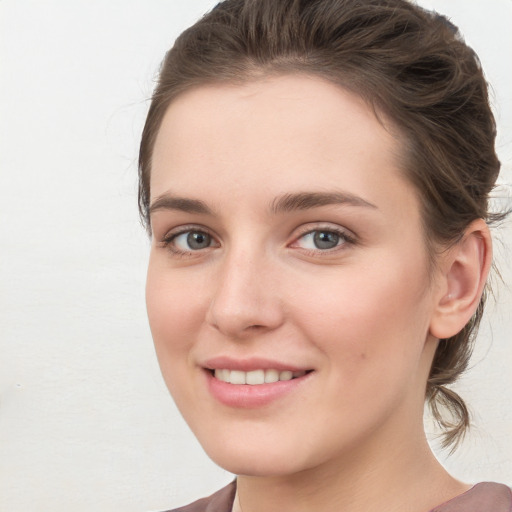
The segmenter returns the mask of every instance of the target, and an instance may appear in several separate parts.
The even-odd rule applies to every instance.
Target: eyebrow
[[[337,205],[337,204],[378,209],[375,205],[358,196],[345,192],[301,192],[292,194],[286,194],[275,199],[271,204],[271,210],[273,214],[284,213],[299,210],[306,210],[329,205]]]
[[[275,215],[288,212],[306,210],[329,205],[346,205],[379,209],[375,205],[356,195],[345,192],[299,192],[293,193],[285,194],[276,198],[271,202],[270,209],[271,213]],[[163,194],[155,199],[149,209],[150,215],[159,210],[173,210],[188,213],[208,215],[215,215],[214,211],[204,202],[200,200],[181,197],[168,194]]]
[[[200,200],[179,197],[168,194],[163,194],[155,199],[148,210],[150,215],[159,210],[172,210],[181,211],[187,213],[203,214],[208,215],[213,215],[212,209],[204,202]]]

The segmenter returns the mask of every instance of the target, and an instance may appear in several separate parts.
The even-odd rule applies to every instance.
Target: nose
[[[214,292],[207,314],[206,322],[226,336],[235,339],[242,339],[250,337],[257,333],[263,333],[277,329],[284,322],[284,313],[279,294],[279,286],[276,266],[270,262],[262,255],[248,254],[241,251],[225,259],[221,264],[221,268],[217,275]]]

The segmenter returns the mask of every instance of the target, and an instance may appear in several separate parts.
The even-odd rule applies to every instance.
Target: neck
[[[403,437],[393,445],[387,443],[385,453],[370,449],[353,454],[346,453],[327,464],[305,470],[292,475],[268,477],[239,476],[237,480],[238,496],[242,512],[280,512],[284,510],[291,512],[309,512],[316,509],[326,512],[381,512],[383,508],[397,512],[425,512],[467,490],[468,486],[461,483],[451,477],[434,457],[423,434],[416,439],[404,442],[408,436]]]

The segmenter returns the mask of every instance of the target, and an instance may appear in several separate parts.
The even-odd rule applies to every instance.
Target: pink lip
[[[293,372],[309,370],[312,368],[300,367],[264,358],[236,359],[226,356],[220,356],[206,360],[201,366],[209,370],[220,369],[224,369],[244,371],[249,371],[261,369],[275,369],[280,371],[284,371],[288,370]]]
[[[311,376],[314,372],[308,373],[302,376],[285,381],[280,381],[273,383],[268,383],[257,385],[250,385],[244,384],[240,385],[228,383],[215,378],[211,370],[205,369],[204,373],[206,377],[208,389],[212,396],[221,403],[229,407],[246,409],[263,407],[272,403],[298,390]]]

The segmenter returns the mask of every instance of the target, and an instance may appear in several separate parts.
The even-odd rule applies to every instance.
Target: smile
[[[286,370],[282,371],[275,369],[258,369],[250,371],[246,371],[225,369],[214,369],[214,377],[219,380],[228,383],[238,385],[259,385],[278,382],[279,381],[287,381],[304,376],[308,372],[304,371],[296,371]]]
[[[206,384],[211,396],[224,405],[233,408],[250,409],[268,406],[275,402],[279,402],[288,396],[295,393],[304,388],[316,372],[312,370],[266,368],[241,370],[221,368],[206,369],[203,374],[206,378]]]

